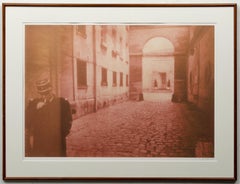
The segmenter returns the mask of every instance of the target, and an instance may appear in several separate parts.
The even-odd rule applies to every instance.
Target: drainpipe
[[[200,41],[197,48],[199,49],[197,50],[198,54],[197,57],[198,55],[197,59],[198,67],[198,97],[197,102],[198,100],[197,104],[199,105],[199,99],[200,93],[199,95],[200,91],[200,71],[201,73],[200,68],[200,58],[201,60],[200,51],[200,43]]]
[[[75,69],[74,65],[75,61],[74,63],[75,59],[75,53],[74,48],[75,50],[74,43],[74,39],[75,41],[74,36],[74,26],[72,26],[72,76],[73,88],[72,86],[73,93],[72,91],[73,98],[72,98],[75,103],[76,98],[75,89],[75,72],[74,68]]]
[[[94,99],[94,109],[93,109],[95,113],[97,110],[97,74],[96,59],[96,32],[95,28],[96,29],[95,25],[93,25],[93,36],[92,34],[93,40],[93,69],[94,67],[93,71],[94,85],[93,89]]]

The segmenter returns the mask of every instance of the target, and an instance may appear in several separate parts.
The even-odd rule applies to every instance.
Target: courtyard
[[[98,110],[96,113],[92,113],[81,117],[73,121],[71,131],[67,139],[67,156],[70,157],[214,157],[214,152],[213,125],[209,122],[205,115],[192,105],[188,103],[173,103],[169,100],[161,100],[157,101],[128,101]]]

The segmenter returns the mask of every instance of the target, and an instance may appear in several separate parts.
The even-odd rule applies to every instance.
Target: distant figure
[[[156,78],[154,81],[154,88],[156,89],[158,86]]]
[[[52,92],[52,87],[48,78],[44,78],[36,82],[36,86],[37,90],[41,97],[30,100],[26,110],[26,144],[26,156],[33,157],[66,157],[66,137],[69,133],[71,126],[72,122],[72,118],[70,106],[69,102],[63,98],[55,96]]]
[[[167,89],[170,89],[171,83],[170,85],[170,80],[168,80],[167,87]]]

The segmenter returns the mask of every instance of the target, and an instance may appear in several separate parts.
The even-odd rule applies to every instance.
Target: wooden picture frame
[[[3,145],[3,179],[8,181],[13,180],[88,180],[103,181],[110,180],[115,181],[134,180],[155,181],[159,180],[180,181],[235,181],[237,177],[237,4],[57,4],[3,3]],[[138,92],[134,99],[134,105],[138,101],[155,98],[153,94],[149,95],[149,89],[155,91],[165,90],[172,91],[171,100],[176,106],[190,104],[192,109],[199,114],[203,112],[206,119],[201,116],[192,122],[198,134],[210,135],[211,141],[207,142],[203,140],[195,143],[189,155],[184,152],[165,153],[166,146],[159,151],[156,144],[150,135],[151,150],[132,152],[130,148],[134,147],[132,142],[127,140],[130,152],[124,153],[110,151],[109,145],[105,146],[106,152],[101,148],[91,148],[96,152],[92,153],[81,148],[81,153],[74,152],[72,131],[80,131],[91,120],[82,120],[82,125],[73,124],[67,139],[67,157],[46,154],[39,151],[32,155],[28,155],[27,146],[27,103],[36,93],[33,86],[38,70],[50,65],[50,81],[55,81],[50,88],[58,95],[61,95],[69,101],[70,109],[74,120],[102,109],[106,109],[112,105],[127,101],[132,93],[133,86]],[[152,62],[148,58],[152,58],[175,63],[172,71],[156,69],[166,66],[152,64],[152,68],[148,69]],[[91,88],[94,102],[81,102],[81,94]],[[112,96],[114,89],[118,89],[122,94],[116,92],[116,98],[109,99],[103,98],[104,89],[109,89]],[[106,53],[119,63],[116,68],[113,64],[103,64]],[[156,128],[161,126],[155,124],[153,116],[158,116],[161,111],[156,111],[151,118],[150,126],[158,133]],[[179,141],[174,134],[172,142],[168,144],[169,150],[180,145],[173,144]],[[95,122],[96,126],[102,127],[111,125],[102,125],[99,116]],[[95,137],[100,142],[101,140],[96,132],[85,139]],[[35,108],[42,108],[45,104],[36,101]],[[121,126],[134,121],[126,117]],[[37,116],[29,119],[38,121],[44,115]],[[189,128],[189,134],[196,137],[195,131]],[[140,114],[144,114],[145,110],[140,109],[134,123]],[[91,146],[92,142],[84,142],[85,147]],[[140,86],[138,80],[138,70],[141,74]],[[140,67],[135,65],[140,59],[142,63]],[[102,134],[111,135],[104,132],[106,128],[101,128]],[[130,105],[121,107],[122,112],[126,107],[130,109]],[[150,43],[155,37],[157,38],[151,47]],[[145,71],[145,67],[151,72],[151,76]],[[175,126],[174,120],[167,120]],[[113,117],[107,120],[116,122]],[[165,50],[159,50],[165,44]],[[62,62],[57,65],[55,59]],[[90,67],[95,72],[89,73]],[[212,122],[211,127],[205,122]],[[143,143],[138,141],[137,147]],[[66,66],[67,61],[72,64]],[[121,147],[122,143],[115,143]],[[70,82],[73,90],[69,88]],[[170,126],[165,122],[166,128]],[[49,139],[43,143],[51,142]],[[52,108],[47,111],[52,113]],[[162,133],[168,138],[167,133]],[[193,127],[192,123],[187,127]],[[133,135],[135,129],[131,129]],[[136,130],[139,125],[135,124]],[[207,153],[202,150],[208,149]],[[67,116],[63,114],[62,119]]]

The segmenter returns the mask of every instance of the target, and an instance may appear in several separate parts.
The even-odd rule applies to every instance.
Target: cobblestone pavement
[[[70,134],[67,138],[67,156],[74,157],[213,157],[213,130],[202,114],[190,105],[185,103],[159,102],[152,102],[142,101],[140,102],[128,101],[126,102],[98,110],[98,112],[86,115],[78,119],[73,121],[73,125]]]

